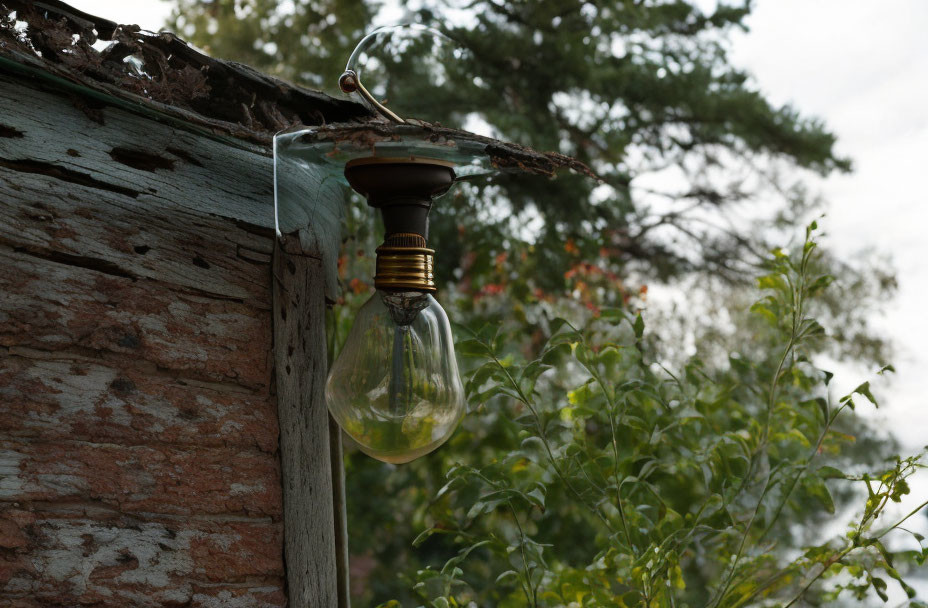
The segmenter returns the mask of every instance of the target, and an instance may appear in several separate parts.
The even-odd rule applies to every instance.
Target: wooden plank
[[[348,530],[345,474],[343,458],[343,452],[342,431],[330,414],[329,419],[329,428],[333,481],[333,499],[335,523],[336,561],[338,589],[338,608],[348,608],[350,604]]]
[[[30,256],[0,244],[0,335],[0,345],[12,349],[35,349],[80,361],[82,355],[109,362],[115,367],[173,374],[188,379],[227,384],[230,390],[259,391],[266,395],[270,385],[271,317],[257,290],[259,280],[269,289],[269,266],[242,262],[239,268],[242,272],[235,284],[228,284],[229,290],[256,285],[250,304],[160,282],[110,274],[99,263],[86,266],[67,258],[60,262],[47,259],[68,245],[56,241],[38,244]],[[75,252],[91,249],[90,241],[102,231],[84,231],[69,239]],[[200,235],[201,242],[219,249],[224,236],[204,229]],[[193,282],[199,277],[208,285],[210,270],[191,265],[186,280]],[[101,251],[96,259],[116,264],[113,259],[148,256],[132,253],[123,255]],[[170,250],[167,240],[150,240],[153,250]],[[129,269],[142,262],[125,261],[121,267]],[[151,268],[151,276],[157,276],[157,264]],[[59,226],[72,218],[62,217]],[[0,202],[0,216],[6,207]]]
[[[92,605],[106,608],[180,606],[284,607],[287,603],[281,587],[284,572],[280,549],[282,531],[281,524],[201,518],[136,518],[85,504],[43,506],[29,510],[12,507],[0,512],[0,606]]]
[[[275,251],[273,288],[274,298],[274,340],[283,489],[285,535],[284,540],[288,595],[291,605],[303,608],[328,608],[338,606],[338,571],[336,555],[336,528],[333,500],[333,472],[330,453],[329,417],[324,398],[326,363],[324,277],[320,261],[310,257],[286,254],[279,248]]]
[[[226,384],[200,382],[179,378],[127,363],[121,366],[88,357],[28,351],[29,356],[0,355],[0,436],[17,439],[71,440],[127,446],[162,444],[177,446],[247,448],[273,455],[277,452],[276,402],[266,394],[257,394]]]
[[[274,229],[273,188],[273,161],[269,147],[249,145],[238,148],[196,132],[142,118],[130,111],[110,106],[95,107],[90,117],[85,106],[68,97],[24,82],[0,69],[0,203],[17,204],[27,199],[33,207],[27,217],[11,218],[0,216],[0,227],[15,227],[22,220],[40,232],[57,228],[57,235],[45,234],[45,239],[67,238],[96,225],[95,233],[104,228],[115,243],[130,255],[134,247],[152,247],[146,242],[176,230],[175,239],[187,259],[198,265],[222,265],[224,261],[242,257],[269,260],[270,250],[254,242]],[[311,185],[307,185],[313,204],[313,223],[302,240],[293,240],[294,251],[325,259],[327,298],[334,301],[337,297],[337,258],[344,197],[312,196]],[[200,246],[196,234],[204,220],[209,225],[227,225],[232,256]],[[66,226],[56,226],[56,217],[48,211],[63,204],[82,212],[86,221],[75,218]],[[184,281],[184,269],[158,265],[168,280]],[[148,235],[149,225],[142,226],[136,214],[158,209]],[[166,258],[151,250],[152,258],[145,261],[149,269]],[[212,278],[222,286],[221,268],[216,268]],[[68,137],[60,137],[61,124],[68,124]],[[85,205],[99,196],[102,208]],[[42,238],[39,233],[27,231],[25,235]],[[79,255],[100,255],[92,250]],[[202,288],[216,289],[209,281]],[[238,292],[234,297],[251,297]]]
[[[341,198],[321,196],[303,240],[290,240],[291,250],[312,255],[279,256],[274,298],[270,289],[273,247],[271,161],[266,148],[245,144],[233,146],[175,123],[167,124],[36,81],[26,82],[0,69],[0,435],[2,441],[0,514],[20,509],[39,523],[18,532],[0,523],[0,601],[106,605],[282,606],[282,548],[285,535],[290,606],[347,606],[344,519],[336,517],[341,490],[340,443],[331,440],[322,389],[325,377],[324,308],[327,294],[333,300]],[[170,553],[135,534],[166,520],[200,526],[186,552]],[[145,554],[133,557],[121,549],[98,563],[87,559],[83,543],[98,537],[96,529]],[[271,309],[274,313],[278,412],[287,411],[276,464],[277,430],[271,384]],[[59,524],[63,508],[85,508],[84,522]],[[175,556],[187,565],[171,574],[157,570]]]
[[[56,502],[75,501],[92,502],[118,509],[121,513],[171,514],[182,515],[201,514],[280,518],[280,483],[275,455],[255,450],[232,448],[181,447],[157,445],[125,446],[77,441],[20,440],[0,440],[0,465],[5,469],[0,485],[0,501],[27,501]]]
[[[271,239],[269,234],[254,234],[229,221],[203,214],[159,205],[147,207],[124,195],[66,181],[53,175],[33,174],[0,166],[0,242],[14,251],[133,280],[148,279],[183,287],[191,292],[245,302],[255,306],[269,308],[268,277]]]
[[[189,606],[244,608],[285,605],[282,506],[271,348],[271,230],[237,218],[237,210],[271,209],[270,160],[262,149],[244,146],[228,150],[221,143],[126,112],[10,80],[0,80],[0,316],[0,605]]]
[[[106,106],[96,108],[91,118],[72,98],[32,86],[15,77],[0,73],[0,124],[20,134],[15,137],[0,138],[0,157],[7,162],[27,159],[33,164],[53,165],[66,175],[76,179],[76,174],[83,174],[116,191],[121,191],[139,207],[185,208],[204,215],[210,214],[268,228],[273,228],[272,160],[270,148],[257,146],[242,149],[169,125],[146,119],[119,108]],[[67,137],[62,136],[61,125],[67,125]]]

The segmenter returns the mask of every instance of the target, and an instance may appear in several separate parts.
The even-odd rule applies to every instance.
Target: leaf
[[[756,279],[757,287],[760,289],[768,289],[778,291],[786,291],[788,288],[780,274],[767,274]]]
[[[856,388],[853,392],[860,394],[864,396],[874,404],[874,406],[879,407],[878,403],[876,399],[873,395],[870,389],[869,381],[863,383]]]
[[[558,317],[551,320],[549,328],[550,333],[551,337],[558,333],[559,330],[566,325],[569,325],[566,319]]]
[[[815,279],[808,288],[809,295],[813,296],[818,294],[823,291],[833,282],[834,278],[830,275],[822,275]]]
[[[507,386],[499,386],[495,387],[496,393],[505,395],[511,398],[516,401],[523,402],[521,395],[515,390]]]
[[[778,312],[779,304],[773,296],[768,296],[756,302],[751,306],[750,311],[763,317],[772,325],[776,326],[779,320]]]
[[[645,326],[642,316],[639,311],[633,324],[633,329],[637,340],[641,339],[643,335]]]
[[[907,481],[903,478],[899,478],[894,485],[890,495],[890,499],[895,502],[901,502],[902,497],[910,493],[910,488]]]
[[[549,344],[546,347],[542,355],[541,360],[543,363],[551,365],[560,361],[562,357],[567,356],[571,351],[571,347],[570,343]]]
[[[803,447],[807,448],[812,446],[807,437],[798,429],[792,427],[786,435],[787,437],[791,437],[800,443]]]
[[[455,346],[456,351],[463,357],[485,357],[490,353],[486,345],[478,340],[474,339],[468,339],[456,343]]]
[[[846,474],[842,471],[834,467],[826,465],[821,467],[817,471],[817,473],[821,479],[842,479],[846,478]]]
[[[684,590],[686,587],[685,581],[683,577],[682,570],[679,565],[674,565],[670,572],[671,578],[672,583],[675,588],[679,590]]]
[[[495,580],[495,584],[499,584],[503,582],[508,578],[513,578],[518,579],[518,573],[513,570],[507,570],[498,576]]]
[[[421,533],[413,540],[412,545],[417,548],[420,545],[439,530],[435,528],[428,528]]]
[[[537,464],[544,464],[547,455],[547,451],[543,440],[536,436],[529,436],[522,441],[519,448],[524,452],[525,456]]]
[[[801,323],[799,328],[798,337],[803,338],[813,336],[818,336],[825,335],[825,330],[815,319],[804,319]]]
[[[471,375],[468,381],[468,387],[470,391],[475,391],[484,385],[487,380],[491,378],[498,368],[492,362],[478,367]]]
[[[543,511],[545,510],[545,494],[543,486],[539,486],[525,494],[534,505],[538,507]]]
[[[835,514],[835,507],[833,499],[828,489],[823,480],[819,477],[806,477],[803,481],[803,485],[807,493],[811,496],[818,499],[826,511],[830,514]]]
[[[520,376],[518,384],[524,393],[529,397],[534,393],[534,388],[538,378],[544,373],[553,367],[544,363],[540,360],[535,360],[528,364],[523,370]]]
[[[829,418],[829,412],[828,401],[823,398],[817,398],[816,401],[822,414],[823,418],[823,423],[827,425]],[[826,384],[827,386],[827,379]]]
[[[470,402],[480,407],[484,405],[494,397],[500,394],[504,393],[504,387],[497,385],[493,385],[485,391],[470,395],[469,398]]]
[[[886,592],[887,587],[887,583],[882,579],[878,577],[873,577],[871,582],[874,588],[878,595],[884,602],[888,601],[888,595]]]
[[[628,318],[628,316],[625,310],[618,308],[603,308],[600,312],[600,319],[616,322],[619,322]]]

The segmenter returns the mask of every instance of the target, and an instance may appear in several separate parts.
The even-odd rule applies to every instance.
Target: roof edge
[[[595,179],[595,174],[582,162],[559,153],[535,151],[528,147],[413,119],[409,125],[398,125],[387,121],[359,102],[303,87],[262,73],[246,65],[209,57],[170,32],[154,33],[141,30],[138,25],[123,25],[82,12],[59,0],[0,0],[0,68],[35,76],[137,112],[171,120],[218,137],[269,147],[275,133],[296,127],[328,127],[322,137],[375,141],[394,137],[405,128],[421,129],[436,137],[468,140],[484,145],[495,166],[503,170],[551,177],[564,168]]]

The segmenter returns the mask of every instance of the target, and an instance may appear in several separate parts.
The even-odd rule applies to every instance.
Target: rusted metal
[[[362,83],[358,74],[352,70],[346,70],[339,79],[339,86],[342,91],[347,94],[357,92],[382,115],[389,120],[398,124],[405,124],[406,121],[377,100]]]

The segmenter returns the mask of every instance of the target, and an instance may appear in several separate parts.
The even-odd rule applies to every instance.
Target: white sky
[[[822,224],[828,235],[828,245],[845,255],[869,247],[892,255],[900,282],[900,292],[885,314],[873,318],[874,327],[884,328],[895,339],[900,351],[893,362],[898,372],[892,380],[874,382],[883,397],[884,409],[867,415],[882,428],[890,428],[909,452],[928,444],[928,409],[925,405],[928,360],[928,207],[925,203],[928,171],[928,44],[924,35],[928,22],[928,3],[924,0],[897,0],[891,3],[868,0],[760,0],[748,22],[752,31],[733,35],[733,61],[753,73],[759,86],[776,103],[790,102],[807,115],[819,116],[839,136],[838,151],[854,159],[856,170],[852,175],[837,175],[811,183],[832,205]],[[158,30],[164,22],[172,4],[161,0],[69,0],[77,8],[124,23],[137,23],[146,29]],[[873,371],[838,368],[835,381],[839,390],[853,388]],[[913,486],[913,501],[928,496],[928,481]],[[698,0],[701,5],[714,5],[714,0]],[[927,527],[923,517],[918,527]]]
[[[790,102],[803,112],[821,117],[838,136],[838,152],[853,159],[856,171],[849,175],[836,175],[813,183],[831,205],[822,224],[828,234],[829,246],[846,255],[867,247],[892,255],[901,288],[884,315],[873,317],[873,326],[885,329],[899,347],[893,363],[898,373],[884,381],[874,382],[884,407],[877,413],[865,405],[857,410],[900,439],[907,454],[928,444],[928,410],[923,382],[928,381],[928,251],[926,188],[922,178],[928,173],[928,53],[924,33],[928,20],[928,2],[917,0],[878,2],[863,0],[760,0],[749,21],[751,32],[733,37],[733,61],[751,70],[763,91],[776,103]],[[873,376],[865,370],[837,367],[835,381],[841,394]],[[915,477],[906,512],[928,497],[928,480],[923,472]],[[922,514],[909,521],[924,534],[928,522]],[[891,587],[891,605],[897,605],[905,597]],[[921,599],[928,593],[928,583],[915,584]]]
[[[734,39],[734,61],[751,69],[761,87],[776,102],[791,102],[806,113],[820,117],[839,135],[838,151],[853,158],[856,171],[848,176],[837,175],[815,183],[831,205],[823,224],[833,248],[847,254],[868,246],[891,254],[897,269],[901,290],[883,318],[874,318],[874,326],[884,328],[895,338],[900,348],[894,363],[898,373],[884,390],[886,422],[910,450],[928,444],[928,412],[921,383],[928,379],[928,323],[925,312],[928,289],[928,208],[922,176],[928,172],[928,50],[923,33],[928,21],[928,2],[917,0],[889,3],[855,0],[762,0],[749,22],[753,30]],[[852,388],[860,379],[860,369],[851,377],[839,378]]]

